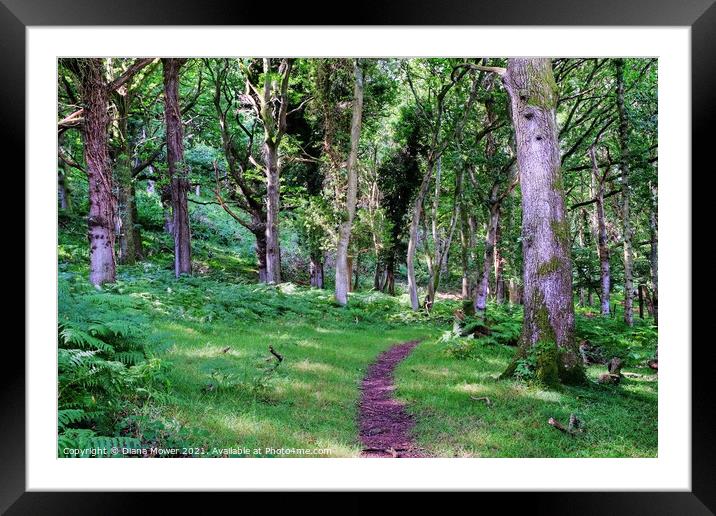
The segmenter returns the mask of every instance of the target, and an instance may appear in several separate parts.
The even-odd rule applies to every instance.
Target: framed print
[[[488,7],[475,4],[361,6],[352,20],[320,20],[296,6],[264,26],[266,6],[179,3],[125,4],[2,0],[3,90],[7,153],[24,156],[26,215],[26,348],[3,379],[4,468],[2,508],[10,514],[135,511],[123,491],[469,491],[492,497],[531,492],[514,498],[528,510],[556,508],[567,513],[708,514],[715,510],[710,385],[704,346],[692,345],[692,168],[708,150],[708,116],[714,110],[713,43],[716,9],[710,2],[622,4],[508,1]]]

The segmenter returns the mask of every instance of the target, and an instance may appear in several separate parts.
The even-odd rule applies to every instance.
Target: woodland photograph
[[[242,57],[70,57],[57,59],[57,293],[57,376],[57,456],[61,458],[604,458],[657,457],[658,441],[658,58],[497,57],[334,58]]]

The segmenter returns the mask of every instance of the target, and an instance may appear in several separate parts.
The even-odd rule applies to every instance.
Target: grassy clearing
[[[212,456],[306,456],[355,457],[361,452],[357,424],[358,387],[368,365],[384,350],[396,343],[421,338],[422,342],[396,370],[397,395],[417,417],[416,442],[434,457],[651,457],[657,454],[657,384],[655,375],[640,365],[653,354],[657,334],[649,322],[639,321],[634,329],[626,329],[618,318],[603,319],[581,310],[577,316],[577,333],[610,354],[623,357],[627,370],[644,376],[624,379],[619,386],[590,385],[553,391],[521,381],[496,381],[516,350],[504,344],[520,333],[520,308],[489,307],[491,335],[479,339],[455,337],[450,331],[459,301],[439,300],[430,316],[410,311],[405,296],[395,298],[378,293],[354,292],[346,309],[333,304],[332,293],[288,284],[277,287],[252,284],[250,259],[239,259],[231,249],[205,243],[196,244],[197,276],[175,279],[161,253],[151,254],[147,262],[119,269],[118,282],[99,291],[87,284],[80,232],[65,231],[60,240],[60,457],[63,447],[111,446],[180,448],[176,455]],[[551,416],[563,422],[574,412],[584,423],[586,431],[578,436],[564,435],[546,424]],[[149,250],[164,246],[165,235],[148,233],[144,243]],[[595,365],[587,372],[593,381],[605,368]],[[289,455],[273,449],[313,450],[313,452]],[[269,351],[269,345],[284,358],[280,365]],[[490,397],[491,406],[474,398]]]
[[[209,278],[184,278],[177,280],[158,268],[147,265],[122,269],[118,283],[98,293],[73,273],[65,273],[61,280],[74,298],[84,299],[83,316],[95,321],[108,316],[105,307],[115,307],[114,320],[121,320],[130,308],[118,300],[131,300],[132,310],[141,312],[146,319],[143,334],[134,338],[142,342],[148,358],[161,360],[163,375],[150,396],[132,407],[114,411],[101,434],[112,433],[108,428],[137,441],[137,447],[172,447],[205,449],[195,455],[222,456],[285,456],[270,449],[291,448],[317,450],[300,456],[350,457],[360,454],[356,415],[359,384],[369,363],[382,351],[398,341],[436,337],[435,329],[422,323],[407,323],[401,316],[400,301],[381,294],[361,293],[353,295],[349,309],[334,306],[331,292],[312,290],[285,283],[279,287],[228,284]],[[269,345],[284,359],[280,364],[269,351]],[[249,453],[236,453],[238,449],[249,449]]]
[[[646,376],[637,379],[625,378],[620,386],[605,386],[593,384],[583,387],[568,387],[560,391],[546,390],[517,381],[496,380],[513,356],[514,348],[498,345],[484,345],[473,359],[458,360],[446,354],[444,343],[434,340],[418,346],[396,371],[397,393],[417,419],[416,433],[417,443],[435,456],[446,457],[655,457],[657,452],[657,384],[655,376],[643,369],[631,369]],[[572,436],[561,433],[547,425],[547,419],[554,417],[566,424],[571,413],[575,413],[584,423],[586,430],[582,435]],[[590,379],[595,380],[598,374],[607,371],[603,366],[593,366],[588,369]],[[487,396],[492,405],[475,399]]]

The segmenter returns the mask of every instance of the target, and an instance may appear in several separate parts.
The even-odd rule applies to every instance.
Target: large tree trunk
[[[174,248],[175,256],[175,274],[177,278],[182,274],[191,274],[191,238],[188,208],[188,193],[190,186],[188,178],[188,170],[184,162],[183,133],[179,101],[178,82],[179,69],[186,59],[163,58],[166,132],[168,168],[171,188],[172,228],[175,244]]]
[[[503,82],[509,94],[515,135],[522,196],[522,231],[524,274],[524,318],[520,349],[515,359],[502,376],[513,375],[518,359],[529,355],[536,357],[535,374],[537,379],[547,385],[582,382],[585,377],[574,337],[574,310],[572,294],[572,270],[570,252],[569,226],[566,217],[556,122],[557,90],[552,71],[551,60],[542,58],[517,58],[508,60],[508,66]]]
[[[592,163],[592,180],[594,185],[595,203],[595,215],[597,230],[597,235],[598,253],[600,264],[601,308],[601,314],[607,316],[610,314],[610,275],[609,252],[605,219],[604,204],[604,183],[603,178],[598,168],[595,147],[593,145],[590,149],[590,155]]]
[[[84,110],[84,157],[87,167],[89,195],[88,237],[90,248],[90,282],[95,285],[114,282],[116,272],[114,248],[115,241],[116,203],[112,190],[113,182],[107,143],[107,133],[109,121],[107,108],[108,100],[101,59],[78,59],[78,66],[80,78],[80,89]]]
[[[623,234],[624,278],[624,320],[628,326],[633,326],[633,298],[634,294],[633,281],[633,252],[632,243],[633,233],[630,217],[629,155],[628,142],[628,128],[626,111],[624,103],[624,59],[616,59],[617,101],[617,106],[619,118],[619,131],[620,165],[622,177],[622,200]]]
[[[351,148],[347,164],[346,217],[339,229],[339,237],[337,249],[335,277],[335,300],[340,305],[346,305],[348,301],[347,295],[350,288],[351,271],[348,265],[348,248],[353,220],[356,208],[357,186],[357,168],[358,148],[361,130],[363,99],[363,72],[360,64],[356,58],[354,62],[354,96],[351,127]]]

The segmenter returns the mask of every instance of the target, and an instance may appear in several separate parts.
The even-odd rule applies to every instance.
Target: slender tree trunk
[[[535,376],[545,384],[584,382],[585,377],[574,337],[574,310],[572,294],[572,270],[570,252],[569,226],[566,216],[560,164],[560,151],[557,133],[556,110],[558,95],[550,59],[538,58],[510,58],[503,80],[511,101],[511,113],[515,133],[522,199],[522,230],[524,277],[524,318],[520,349],[515,359],[502,376],[511,376],[514,372],[519,358],[529,355],[536,357]]]
[[[166,131],[168,170],[170,179],[173,235],[174,236],[175,276],[178,277],[182,274],[191,274],[191,237],[187,197],[190,186],[187,167],[184,161],[183,130],[180,110],[178,85],[179,77],[179,70],[186,59],[163,58]]]
[[[522,287],[516,279],[512,278],[509,282],[509,300],[511,304],[515,305],[522,304]]]
[[[588,287],[585,286],[586,280],[582,279],[579,289],[579,306],[584,307],[586,306],[587,293]],[[577,240],[580,248],[584,248],[585,244],[584,231],[584,224],[578,222],[577,226],[578,226]]]
[[[254,228],[253,232],[255,239],[255,252],[257,261],[257,265],[260,283],[267,283],[267,249],[265,225],[262,221],[254,220]]]
[[[430,255],[429,249],[426,250],[429,273],[428,282],[428,287],[424,305],[430,311],[435,300],[440,284],[441,275],[448,256],[459,214],[460,205],[458,201],[462,196],[463,170],[457,173],[454,193],[452,198],[455,200],[449,225],[446,235],[442,236],[437,223],[440,186],[440,175],[441,163],[439,158],[437,169],[435,194],[436,198],[433,204],[432,223],[432,231],[434,247],[433,255]]]
[[[505,283],[503,275],[505,260],[500,251],[501,247],[501,228],[500,219],[498,218],[496,233],[495,250],[495,301],[499,304],[504,303],[505,297]]]
[[[267,283],[272,284],[276,284],[281,283],[281,277],[279,231],[280,189],[280,174],[278,162],[278,155],[277,148],[269,142],[265,142],[263,150],[264,156],[264,162],[266,169],[267,186],[266,197],[266,215],[267,217],[265,235],[266,235],[266,257]]]
[[[658,202],[656,196],[656,189],[652,183],[651,187],[652,201],[652,208],[649,219],[650,233],[650,259],[652,283],[652,296],[653,316],[655,321],[658,325],[658,220],[657,216]]]
[[[310,280],[310,286],[314,288],[324,289],[324,280],[323,257],[322,252],[312,252],[310,256],[310,264],[309,268]]]
[[[340,226],[336,263],[335,297],[337,304],[345,306],[348,301],[347,293],[350,287],[350,270],[348,266],[348,248],[353,220],[355,215],[357,191],[357,167],[358,149],[361,129],[363,100],[363,71],[357,58],[354,62],[354,96],[351,127],[351,148],[347,165],[347,172],[348,178],[346,196],[346,218]]]
[[[133,193],[130,163],[127,156],[123,157],[120,156],[117,161],[115,170],[117,179],[117,196],[120,225],[119,236],[119,263],[129,265],[134,264],[136,260],[137,252],[135,241],[136,234],[134,226],[135,224],[133,216]]]
[[[134,180],[131,184],[130,209],[131,210],[134,232],[135,256],[137,260],[144,260],[144,252],[142,242],[141,231],[139,223],[139,218],[136,197],[136,190]]]
[[[174,222],[172,212],[172,200],[171,185],[169,184],[162,187],[161,192],[161,202],[163,211],[164,225],[164,231],[173,237],[174,235]]]
[[[87,168],[89,196],[88,236],[90,247],[90,282],[95,285],[115,282],[116,267],[114,250],[116,215],[116,200],[112,191],[113,186],[112,173],[108,151],[107,134],[109,121],[107,108],[108,102],[106,85],[103,76],[102,59],[79,59],[80,90],[84,109],[84,157]]]
[[[360,267],[360,254],[356,254],[355,259],[353,265],[353,285],[351,291],[359,291]]]
[[[383,285],[383,291],[386,292],[390,295],[395,295],[395,255],[392,251],[386,263],[386,274],[385,281]]]
[[[610,313],[610,279],[609,248],[608,246],[604,207],[604,182],[597,165],[596,151],[594,145],[590,149],[590,155],[592,163],[592,179],[594,186],[593,190],[595,195],[595,215],[597,231],[598,254],[600,263],[601,309],[602,315],[608,316]]]
[[[58,194],[59,208],[66,213],[72,213],[72,205],[71,190],[68,185],[69,182],[67,178],[67,169],[63,162],[58,173]]]
[[[418,232],[422,210],[422,206],[432,177],[434,167],[434,163],[430,157],[427,162],[426,171],[413,204],[406,260],[408,287],[411,304],[411,308],[416,311],[420,308],[415,270],[415,258],[417,246]]]
[[[461,264],[462,268],[461,295],[463,300],[469,300],[471,291],[470,278],[469,254],[470,252],[469,230],[467,218],[467,211],[464,207],[461,210],[461,224],[460,228],[461,246]]]
[[[482,273],[477,287],[477,291],[474,304],[476,314],[484,317],[489,290],[489,283],[490,273],[494,263],[494,254],[497,230],[500,212],[500,204],[492,200],[490,207],[490,218],[488,224],[483,262]],[[493,195],[495,190],[493,187]]]
[[[128,107],[126,92],[120,93],[116,92],[115,97],[115,103],[118,109],[118,116],[114,126],[118,142],[116,149],[115,168],[114,174],[116,186],[118,211],[119,229],[118,233],[119,243],[119,263],[130,265],[135,264],[137,252],[135,241],[135,222],[133,216],[134,195],[132,171],[132,165],[129,148]]]
[[[58,155],[58,197],[59,209],[69,214],[72,213],[72,205],[71,190],[69,186],[68,175],[68,166]],[[58,147],[61,148],[64,143],[64,133],[58,137]]]
[[[620,165],[622,177],[622,200],[623,234],[624,274],[624,320],[628,326],[633,326],[633,252],[632,243],[633,233],[630,216],[630,192],[628,134],[628,127],[627,116],[624,101],[624,59],[616,59],[617,101],[617,106],[619,118],[619,131]]]
[[[376,262],[374,274],[374,278],[373,289],[380,292],[382,286],[382,282],[384,271],[383,265],[379,262],[376,256]]]
[[[641,283],[638,287],[638,299],[639,313],[639,317],[640,319],[644,319],[644,292],[646,288],[646,286],[642,284]]]

